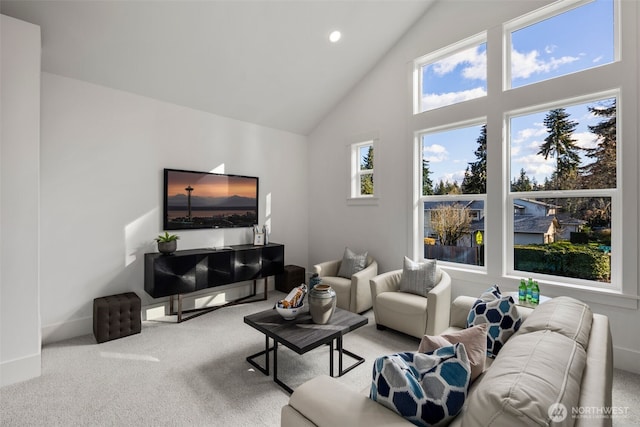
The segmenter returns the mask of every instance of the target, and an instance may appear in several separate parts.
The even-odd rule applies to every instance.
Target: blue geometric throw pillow
[[[379,357],[374,361],[370,398],[406,418],[415,425],[430,426],[455,417],[463,407],[470,379],[470,364],[463,344],[459,343],[454,345],[440,348],[430,353],[408,352]]]
[[[487,352],[490,357],[495,357],[511,335],[518,330],[522,322],[521,317],[517,310],[516,304],[511,296],[502,296],[498,286],[496,285],[484,292],[474,304],[468,315],[467,322],[467,327],[488,323],[489,327],[487,333]]]

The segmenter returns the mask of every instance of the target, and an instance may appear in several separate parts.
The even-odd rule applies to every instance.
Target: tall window
[[[351,166],[352,171],[351,188],[351,197],[356,198],[374,197],[374,140],[367,141],[356,143],[351,146]]]
[[[447,130],[423,131],[419,135],[422,158],[421,204],[424,210],[423,238],[424,242],[424,257],[446,261],[478,266],[484,266],[484,247],[483,243],[485,203],[483,195],[486,191],[486,167],[487,153],[486,126],[483,122],[456,126]]]
[[[440,69],[460,70],[472,63],[451,59],[449,68],[438,62],[465,52],[461,42],[414,61],[414,98],[416,107],[411,121],[416,138],[414,220],[416,254],[438,259],[468,281],[481,271],[495,278],[511,279],[515,285],[520,277],[533,277],[545,285],[607,290],[606,295],[637,292],[636,278],[637,236],[625,230],[637,230],[637,127],[620,125],[637,119],[635,67],[620,63],[627,59],[633,65],[638,57],[634,43],[622,44],[618,37],[635,36],[634,5],[616,0],[560,0],[500,26],[491,26],[486,35],[468,39],[482,42],[474,52],[489,51],[503,66],[485,66],[488,87],[503,89],[486,91],[484,95],[460,108],[442,101],[437,112],[430,109],[438,95],[457,91],[449,89],[428,89]],[[472,254],[475,247],[482,248],[474,258],[461,256],[458,252]],[[457,74],[457,85],[468,83],[463,73]],[[630,7],[629,18],[619,8]],[[438,245],[457,249],[436,250]],[[619,19],[628,24],[619,29]],[[416,80],[415,71],[420,69],[420,78]]]
[[[617,103],[615,97],[594,99],[571,105],[560,103],[546,109],[510,117],[510,198],[514,204],[513,233],[513,269],[519,271],[570,277],[606,283],[611,283],[611,252],[613,217],[617,203]]]

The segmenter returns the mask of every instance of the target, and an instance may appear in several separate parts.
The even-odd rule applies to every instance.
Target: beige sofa
[[[523,307],[517,309],[525,319],[519,331],[509,339],[496,358],[485,371],[470,387],[463,411],[452,421],[451,426],[489,426],[572,425],[586,427],[611,425],[611,417],[590,416],[574,417],[571,410],[596,411],[611,407],[613,365],[611,336],[608,317],[591,313],[589,308],[578,301],[567,297],[560,297],[540,305],[534,310]],[[281,426],[407,426],[412,424],[394,412],[369,399],[366,391],[356,391],[329,376],[321,376],[308,381],[297,388],[281,411]],[[465,327],[467,315],[476,298],[463,296],[455,299],[451,307],[449,330],[457,330]],[[563,417],[561,407],[551,414],[556,417],[551,424],[549,409],[554,403],[562,403],[567,410]]]

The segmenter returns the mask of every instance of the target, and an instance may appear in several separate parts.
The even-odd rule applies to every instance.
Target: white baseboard
[[[214,291],[210,289],[192,293],[187,295],[183,299],[183,309],[199,308],[203,307],[220,305],[228,301],[248,296],[251,292],[252,282],[241,282],[241,283],[218,287]],[[42,343],[47,344],[93,333],[93,320],[92,316],[88,316],[56,324],[42,326]],[[142,320],[149,320],[165,316],[169,311],[169,304],[168,298],[163,301],[159,301],[142,307]],[[256,293],[260,296],[264,291],[264,280],[257,280]],[[270,292],[275,290],[275,284],[274,279],[270,277],[268,281],[267,287]]]
[[[633,350],[625,348],[619,347],[614,346],[613,351],[614,367],[625,371],[640,374],[640,352]]]
[[[41,331],[42,335],[42,343],[47,344],[85,335],[93,333],[93,326],[92,317],[85,317],[81,318],[75,319],[66,322],[43,326]]]
[[[30,356],[0,363],[0,387],[6,386],[41,376],[41,354],[39,353]]]

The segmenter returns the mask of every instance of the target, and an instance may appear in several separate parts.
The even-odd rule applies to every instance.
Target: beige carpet
[[[142,333],[97,345],[92,334],[43,347],[42,355],[42,377],[0,389],[0,426],[279,426],[280,409],[288,400],[288,395],[268,377],[252,368],[245,360],[246,356],[264,349],[264,336],[242,322],[244,315],[272,307],[275,300],[284,294],[272,291],[270,301],[228,307],[179,324],[155,321],[143,323]],[[357,390],[365,390],[369,384],[374,357],[399,351],[417,350],[418,340],[394,332],[377,330],[369,310],[369,324],[345,336],[344,347],[365,357],[367,361],[338,380]],[[293,388],[314,376],[328,373],[328,347],[324,346],[301,356],[283,347],[279,354],[279,377]],[[614,418],[614,426],[640,425],[640,376],[616,371],[614,381],[614,405],[628,408],[627,414]]]

